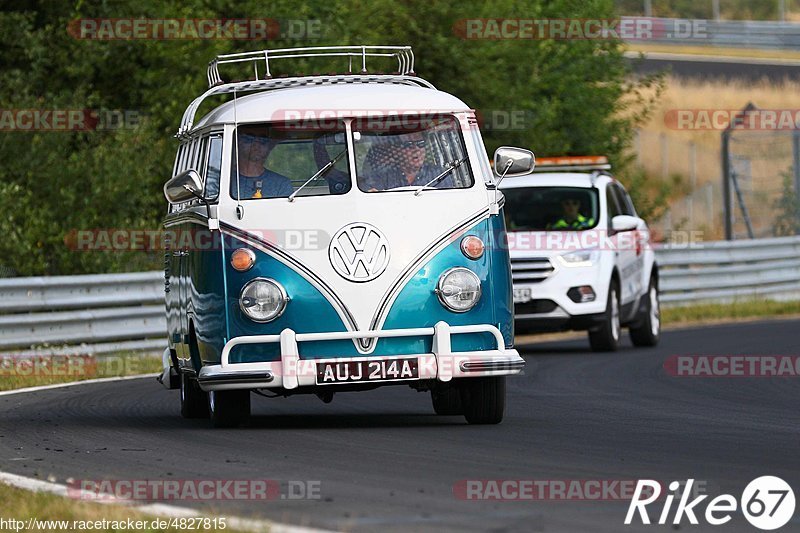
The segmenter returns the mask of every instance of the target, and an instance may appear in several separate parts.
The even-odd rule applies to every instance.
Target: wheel
[[[504,415],[506,393],[505,376],[495,377],[469,378],[464,380],[465,381],[460,388],[463,413],[468,423],[473,424],[496,424],[501,422]]]
[[[189,419],[208,418],[209,414],[207,395],[199,386],[197,380],[190,377],[187,373],[180,372],[180,387],[181,413],[182,417]]]
[[[208,404],[212,425],[217,428],[230,428],[238,426],[246,421],[250,414],[250,390],[225,390],[223,391],[210,391],[208,394]]]
[[[431,397],[434,410],[437,415],[443,415],[447,416],[460,415],[464,414],[461,399],[461,394],[459,388],[453,385],[431,390]]]
[[[604,314],[603,322],[598,328],[589,331],[589,338],[591,347],[593,351],[614,351],[618,349],[621,329],[620,317],[619,289],[617,283],[612,280],[609,289],[606,310]]]
[[[636,346],[648,347],[657,346],[660,336],[660,308],[658,286],[655,277],[652,277],[648,289],[647,297],[636,326],[629,328],[629,332],[632,343]]]

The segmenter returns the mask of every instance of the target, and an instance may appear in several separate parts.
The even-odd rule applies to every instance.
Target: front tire
[[[207,394],[200,388],[197,380],[192,378],[185,372],[180,372],[180,385],[181,417],[189,419],[209,418],[209,414]]]
[[[431,390],[431,397],[434,410],[437,415],[450,416],[463,415],[464,413],[461,397],[460,389],[454,385]]]
[[[617,282],[612,280],[609,289],[606,310],[603,318],[603,322],[597,329],[589,331],[589,339],[592,351],[601,352],[610,352],[618,349],[621,332],[619,288]]]
[[[212,424],[216,428],[230,428],[237,427],[249,419],[251,406],[249,390],[224,390],[222,391],[210,391],[208,394],[208,407]]]
[[[637,322],[638,326],[629,328],[629,332],[632,343],[636,346],[643,347],[652,347],[658,344],[660,337],[660,304],[657,280],[653,277],[650,281],[648,289],[646,305],[645,305],[640,318]]]
[[[505,376],[495,377],[466,378],[460,389],[463,413],[468,423],[473,424],[497,424],[501,422],[504,416],[506,393]]]

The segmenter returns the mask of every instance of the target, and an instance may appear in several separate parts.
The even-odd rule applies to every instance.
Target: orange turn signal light
[[[461,242],[461,249],[465,256],[471,259],[476,260],[483,256],[484,250],[484,243],[480,238],[474,235],[468,235],[463,238]]]
[[[231,256],[231,264],[234,269],[240,272],[248,271],[254,265],[256,257],[252,250],[244,248],[239,248],[234,251]]]

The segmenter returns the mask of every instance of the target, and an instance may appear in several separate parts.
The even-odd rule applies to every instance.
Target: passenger
[[[288,197],[294,192],[294,188],[287,176],[265,169],[265,161],[278,142],[274,139],[241,132],[237,134],[238,140],[239,181],[238,188],[242,199],[252,199],[278,197]],[[231,181],[231,196],[237,200],[236,165],[233,165]]]
[[[427,154],[426,140],[421,131],[393,136],[378,137],[369,154],[368,159],[373,172],[366,178],[364,189],[371,191],[382,191],[402,187],[425,185],[439,175],[444,170],[436,165],[425,162]],[[451,188],[455,186],[451,175],[444,178],[434,186],[438,188]]]

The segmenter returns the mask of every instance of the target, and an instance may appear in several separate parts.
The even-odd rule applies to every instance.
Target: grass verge
[[[57,355],[45,355],[28,358],[19,358],[12,356],[0,357],[0,391],[86,380],[91,379],[134,375],[160,372],[162,363],[160,357],[134,352],[98,356],[78,355],[61,356]]]
[[[671,53],[675,54],[696,55],[708,55],[730,57],[762,58],[771,59],[800,59],[800,52],[792,50],[766,50],[743,48],[717,47],[713,46],[687,45],[651,44],[637,43],[628,43],[625,49],[635,52]]]
[[[170,528],[170,518],[161,518],[123,506],[76,501],[69,498],[42,492],[32,492],[0,483],[0,520],[6,520],[3,529],[13,531],[85,531],[89,530],[101,532],[135,531],[148,532],[184,532],[189,528],[189,519],[182,523],[186,527],[180,528],[180,522]],[[195,524],[209,527],[194,527],[195,530],[237,532],[227,524],[221,525],[228,520],[219,517],[214,528],[214,517],[209,517],[206,523],[201,522],[205,517],[198,511]],[[28,530],[29,520],[36,521],[29,524],[34,527]],[[131,522],[136,525],[131,528]],[[16,524],[9,520],[16,520]]]
[[[714,303],[662,308],[661,313],[662,321],[665,325],[672,324],[681,324],[702,323],[708,321],[716,321],[761,318],[773,318],[800,314],[800,301],[745,300],[726,304],[714,304]]]

